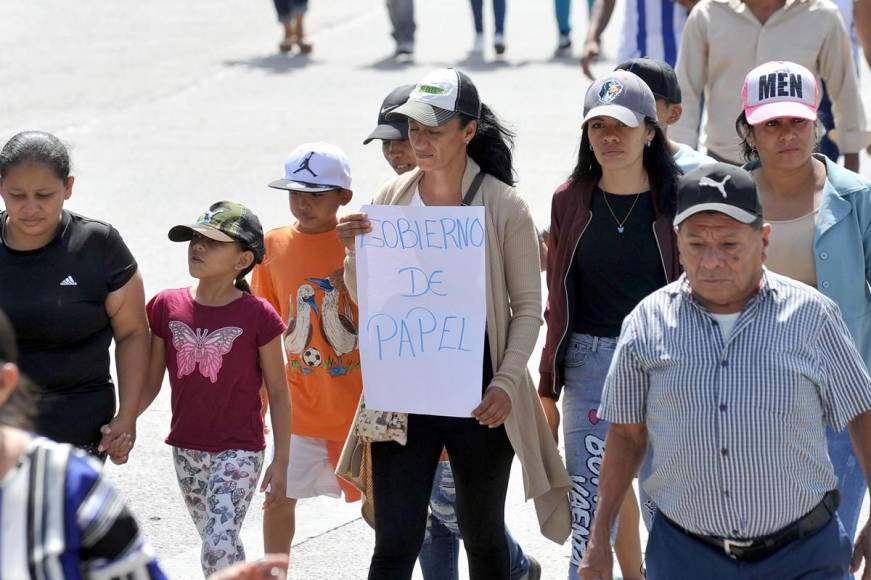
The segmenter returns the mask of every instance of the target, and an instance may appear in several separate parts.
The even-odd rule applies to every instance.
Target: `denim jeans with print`
[[[426,533],[419,557],[422,574],[425,580],[459,580],[458,561],[461,535],[457,521],[455,506],[456,495],[452,469],[448,461],[440,461],[435,474],[430,502],[430,514],[427,521]],[[505,532],[511,559],[510,579],[517,580],[521,578],[529,571],[529,561],[522,549],[506,527]]]
[[[572,481],[570,496],[572,523],[571,555],[568,576],[569,580],[577,578],[577,569],[585,552],[590,535],[598,494],[599,477],[604,451],[605,440],[608,424],[598,418],[598,409],[601,402],[603,386],[617,342],[616,338],[604,338],[584,334],[572,333],[567,339],[567,349],[563,366],[565,385],[563,391],[562,420],[567,469]],[[611,532],[613,542],[615,530]]]

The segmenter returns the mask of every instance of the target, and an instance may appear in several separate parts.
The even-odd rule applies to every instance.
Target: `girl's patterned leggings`
[[[173,447],[174,466],[185,503],[202,539],[201,564],[206,577],[237,562],[245,560],[245,552],[239,536],[243,522],[259,478],[264,458],[264,451],[231,450],[214,453]]]

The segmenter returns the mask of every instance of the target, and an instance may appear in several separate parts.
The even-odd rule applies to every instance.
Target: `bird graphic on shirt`
[[[311,282],[318,285],[324,292],[320,317],[321,331],[325,339],[331,346],[338,356],[351,352],[357,347],[358,337],[358,329],[351,318],[339,312],[339,304],[340,292],[330,279],[314,278],[306,278]]]
[[[311,313],[313,309],[316,315],[320,314],[314,298],[316,292],[310,284],[302,284],[297,290],[295,317],[290,315],[287,325],[287,329],[284,336],[284,344],[287,352],[301,355],[306,349],[310,343],[312,335]]]

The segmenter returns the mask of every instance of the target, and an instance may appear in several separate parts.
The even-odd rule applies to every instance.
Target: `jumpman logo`
[[[310,161],[315,152],[312,151],[304,158],[297,169],[293,173],[295,174],[299,172],[304,170],[309,172],[313,177],[318,177],[316,173],[310,168]]]
[[[731,177],[730,175],[726,175],[721,182],[714,181],[714,180],[707,176],[700,177],[699,185],[700,187],[704,186],[713,187],[719,190],[725,200],[727,193],[725,189],[725,184]]]

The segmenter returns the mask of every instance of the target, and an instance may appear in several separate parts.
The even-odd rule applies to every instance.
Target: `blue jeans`
[[[414,0],[386,0],[386,4],[393,29],[392,35],[397,44],[405,48],[410,48],[414,45],[416,25],[414,19]]]
[[[652,470],[652,453],[650,447],[648,447],[645,457],[639,470],[638,478],[639,484],[639,504],[642,520],[648,533],[651,531],[657,511],[656,505],[644,490],[641,485],[650,474]]]
[[[433,483],[430,505],[431,512],[427,522],[426,535],[419,555],[419,559],[424,580],[459,580],[458,562],[461,534],[458,526],[455,508],[455,489],[453,475],[449,461],[439,462]],[[511,559],[510,580],[516,580],[522,577],[528,572],[529,562],[522,549],[506,527],[505,532]]]
[[[504,27],[506,11],[506,0],[492,0],[495,24],[495,34],[504,34]],[[472,8],[475,28],[476,33],[483,34],[483,0],[470,0]]]
[[[647,580],[672,580],[676,578],[702,578],[706,580],[755,580],[782,579],[823,580],[850,578],[849,569],[852,547],[836,514],[828,524],[814,534],[796,540],[765,559],[755,562],[743,562],[732,559],[722,552],[690,536],[662,517],[656,516],[648,542],[646,553]]]
[[[841,503],[838,509],[838,515],[845,531],[851,542],[855,539],[861,508],[867,488],[865,476],[856,456],[847,429],[837,433],[827,428],[828,452],[838,480],[838,488],[841,494]]]
[[[291,18],[303,13],[307,10],[308,0],[273,0],[279,22],[285,23],[289,22]]]
[[[571,7],[571,0],[555,0],[555,12],[559,34],[567,36],[571,34],[571,23],[570,19]]]
[[[576,333],[572,333],[567,340],[567,349],[563,366],[565,384],[562,404],[564,437],[567,469],[572,481],[570,500],[572,516],[572,543],[568,578],[572,580],[576,578],[578,566],[585,552],[589,538],[598,495],[599,476],[608,424],[598,418],[597,414],[601,399],[603,386],[617,342],[615,338],[605,338]]]

